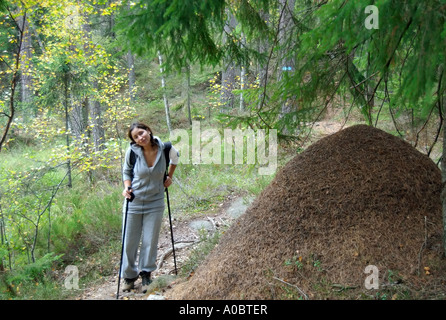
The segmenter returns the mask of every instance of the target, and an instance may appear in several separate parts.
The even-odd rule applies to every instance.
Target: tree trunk
[[[443,145],[441,165],[442,177],[442,188],[441,197],[442,207],[443,227],[443,249],[444,257],[446,257],[446,121],[443,121]],[[445,114],[446,108],[446,98],[443,98],[441,102],[441,103],[443,107],[442,113]]]
[[[76,104],[73,109],[74,117],[77,127],[75,131],[76,136],[79,138],[79,134],[85,134],[87,127],[87,123],[91,128],[91,136],[93,140],[95,151],[100,151],[104,149],[103,144],[105,140],[105,135],[103,126],[101,105],[96,97],[99,92],[97,77],[95,73],[91,72],[89,77],[92,90],[87,99],[84,106]],[[91,57],[94,53],[90,47],[92,40],[92,35],[91,26],[88,22],[89,18],[86,14],[82,28],[83,32],[83,37],[85,42],[84,47],[87,57]],[[108,26],[104,35],[105,36],[109,34],[108,32],[112,26],[107,24]],[[113,21],[113,17],[103,18],[111,20],[105,20],[108,22]],[[90,152],[87,147],[87,152]]]
[[[363,114],[368,125],[372,125],[371,113],[370,109],[373,105],[369,103],[374,103],[372,99],[367,100],[369,96],[373,93],[368,91],[366,95],[364,92],[369,89],[362,89],[362,87],[367,88],[367,84],[363,84],[366,79],[356,66],[353,61],[356,52],[351,52],[353,53],[348,54],[346,62],[347,74],[350,80],[351,86],[349,86],[349,90],[355,99],[358,99],[359,103],[363,106],[361,109],[362,114]]]
[[[68,85],[69,87],[69,75],[70,74],[66,73],[64,79],[64,100],[65,120],[66,142],[67,149],[68,153],[70,149],[70,136],[69,132],[70,128],[69,123],[69,111],[68,106],[69,96],[68,89],[69,91]],[[68,187],[71,188],[72,186],[71,166],[71,162],[69,156],[68,158],[67,165],[67,169]]]
[[[245,108],[244,106],[244,102],[243,91],[245,89],[246,75],[246,71],[244,66],[241,67],[240,84],[240,91],[241,89],[240,98],[240,111],[243,112]]]
[[[85,132],[86,126],[86,111],[81,100],[80,102],[75,96],[71,94],[70,96],[71,108],[68,108],[70,125],[71,131],[74,136],[79,144],[82,140],[82,136]]]
[[[21,102],[25,110],[31,105],[32,99],[32,95],[33,91],[32,86],[32,79],[30,70],[30,66],[32,58],[32,46],[31,37],[28,20],[25,15],[19,18],[18,22],[20,26],[23,26],[22,34],[23,40],[20,52],[20,84]],[[24,112],[24,115],[30,115],[30,112]]]
[[[1,204],[0,205],[0,243],[3,247],[7,240],[6,237],[6,229],[4,223],[4,218],[3,213],[1,208]],[[1,257],[0,260],[0,273],[5,271],[3,259],[3,257]],[[1,199],[1,194],[0,196],[0,201]],[[1,201],[0,202],[1,203]]]
[[[128,50],[127,56],[127,60],[129,72],[128,78],[129,84],[129,88],[130,100],[134,102],[136,97],[135,92],[136,76],[135,72],[134,61],[134,57],[131,51],[132,50]]]
[[[160,68],[161,78],[163,92],[163,96],[165,108],[166,118],[167,126],[170,134],[171,130],[172,132],[171,125],[170,116],[169,105],[167,96],[167,92],[165,82],[164,73],[164,69],[162,65],[162,57],[160,52],[158,50],[158,55]]]
[[[370,52],[368,52],[367,57],[367,68],[365,76],[366,80],[367,78],[366,93],[366,100],[368,107],[370,116],[369,117],[371,120],[371,113],[374,108],[375,102],[374,96],[375,96],[374,90],[374,86],[373,82],[371,78],[372,75],[370,71]]]
[[[236,88],[235,83],[237,73],[236,66],[231,57],[226,57],[224,60],[224,67],[222,71],[221,94],[221,105],[220,112],[224,113],[230,111],[234,106],[234,102],[235,98],[232,91]],[[227,34],[231,34],[234,29],[236,28],[237,22],[234,16],[228,11],[228,23],[224,27],[224,36],[223,41],[225,44],[228,40]]]
[[[129,71],[128,79],[129,83],[129,87],[130,101],[135,101],[136,97],[135,90],[136,79],[135,68],[134,64],[135,62],[134,56],[131,50],[129,49],[127,53],[127,63]],[[128,11],[131,7],[131,6],[130,2],[128,2],[127,7]]]
[[[111,14],[103,16],[108,27],[107,28],[106,33],[105,35],[110,37],[113,39],[117,38],[114,30],[115,26],[115,16],[113,12]],[[112,2],[115,2],[109,0],[106,6],[109,7]]]
[[[240,98],[240,112],[243,112],[245,108],[244,101],[243,90],[245,89],[246,77],[246,66],[243,66],[242,64],[240,71],[240,91],[241,89]],[[246,39],[242,31],[241,36],[241,45],[244,46],[246,45]]]
[[[280,0],[279,8],[281,12],[279,24],[279,45],[281,46],[280,59],[280,79],[282,80],[289,73],[293,72],[295,67],[295,62],[293,58],[289,56],[288,49],[284,46],[287,44],[291,44],[290,38],[292,37],[292,32],[294,24],[292,19],[292,15],[294,10],[295,4],[295,0]],[[281,117],[291,112],[291,106],[289,101],[284,95],[282,102],[281,113]]]
[[[184,79],[183,92],[183,96],[186,100],[187,114],[188,112],[188,118],[190,126],[192,126],[191,107],[191,103],[190,84],[190,66],[188,63],[184,68]]]
[[[258,108],[260,109],[264,100],[265,88],[267,84],[268,70],[268,62],[262,60],[258,61],[257,68],[258,80],[260,91],[258,98]],[[268,52],[269,42],[264,39],[260,39],[258,43],[258,50],[260,54],[264,55]],[[269,13],[262,10],[260,14],[263,20],[269,22],[270,18]]]
[[[89,106],[89,113],[92,135],[93,138],[95,151],[100,151],[104,149],[105,134],[103,126],[101,106],[99,101],[93,98],[95,97],[91,95],[88,102]],[[98,84],[95,80],[92,85],[97,91]]]
[[[234,63],[232,61],[226,60],[225,68],[222,72],[221,98],[221,107],[220,112],[227,112],[234,107],[234,102],[235,98],[233,92],[232,92],[235,88],[235,82],[236,72]]]
[[[10,83],[9,111],[9,115],[5,113],[7,112],[3,112],[3,115],[7,118],[2,135],[0,138],[0,153],[3,145],[6,141],[7,137],[13,121],[16,109],[15,102],[15,93],[19,76],[18,72],[20,67],[20,59],[21,49],[23,45],[23,36],[24,24],[20,25],[17,25],[18,35],[18,48],[17,53],[15,56],[14,65],[12,69],[12,77]],[[26,19],[26,12],[24,15]]]

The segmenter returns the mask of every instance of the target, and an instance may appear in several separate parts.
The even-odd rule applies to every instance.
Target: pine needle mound
[[[362,125],[356,125],[319,140],[284,166],[271,183],[222,237],[219,243],[191,278],[173,287],[170,299],[288,299],[304,298],[315,299],[333,297],[336,288],[356,289],[366,293],[365,280],[371,274],[364,271],[369,264],[378,267],[380,286],[403,284],[410,289],[419,290],[438,275],[444,276],[444,262],[435,264],[441,258],[442,220],[440,196],[441,184],[441,173],[433,161],[402,140],[373,127]]]

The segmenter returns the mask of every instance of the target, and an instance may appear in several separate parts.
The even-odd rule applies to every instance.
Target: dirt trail
[[[204,228],[210,233],[217,231],[229,225],[247,209],[248,203],[253,199],[245,199],[240,196],[228,196],[223,203],[221,203],[217,209],[200,217],[196,216],[191,218],[178,220],[173,216],[173,225],[175,244],[175,249],[178,270],[189,256],[198,243],[200,229]],[[160,236],[157,264],[161,267],[153,273],[153,283],[146,294],[141,293],[141,279],[137,280],[135,284],[135,289],[130,292],[123,292],[120,289],[119,299],[124,300],[146,300],[150,297],[152,299],[163,298],[163,292],[171,287],[175,285],[174,262],[172,252],[171,237],[168,218],[165,216]],[[73,298],[77,300],[116,300],[116,295],[119,265],[119,257],[117,257],[117,265],[115,274],[106,278],[99,283],[82,290],[80,294]]]

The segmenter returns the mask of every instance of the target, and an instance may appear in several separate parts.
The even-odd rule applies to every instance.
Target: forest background
[[[315,122],[325,119],[343,124],[366,123],[401,137],[432,158],[446,173],[443,161],[445,88],[444,69],[446,46],[445,0],[374,1],[260,0],[123,1],[101,0],[56,1],[50,0],[34,1],[0,0],[0,233],[0,298],[5,299],[53,299],[73,294],[60,281],[67,266],[76,265],[81,269],[84,283],[95,281],[116,271],[110,260],[120,249],[122,200],[121,166],[128,143],[125,134],[128,124],[137,118],[146,121],[163,140],[168,140],[173,129],[191,130],[193,121],[199,121],[203,128],[227,129],[277,130],[279,139],[279,167],[304,148]],[[175,184],[171,192],[175,212],[179,215],[193,215],[215,205],[230,192],[258,194],[273,178],[256,174],[258,165],[193,165],[187,156],[177,170]]]

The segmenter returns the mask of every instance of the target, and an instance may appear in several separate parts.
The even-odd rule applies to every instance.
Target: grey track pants
[[[156,262],[158,246],[158,242],[164,209],[163,209],[146,214],[127,214],[127,225],[125,235],[121,277],[131,279],[138,277],[139,273],[143,271],[151,272],[156,270]],[[139,262],[137,267],[138,249],[140,245]],[[125,213],[122,218],[125,219]]]

